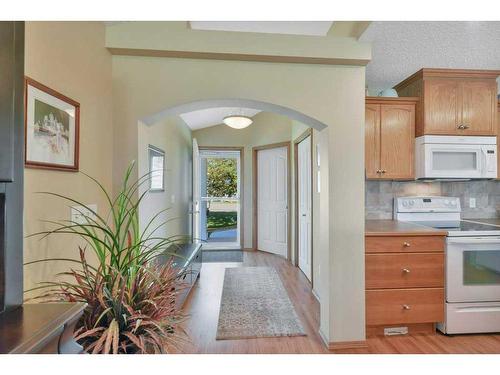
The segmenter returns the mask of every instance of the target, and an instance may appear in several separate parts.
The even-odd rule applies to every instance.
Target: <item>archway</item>
[[[179,115],[185,113],[205,109],[217,107],[235,107],[255,109],[267,112],[271,112],[292,118],[319,131],[325,129],[327,125],[309,116],[295,110],[282,106],[267,102],[248,99],[211,99],[207,100],[200,100],[177,105],[148,116],[140,120],[145,124],[150,125],[155,123],[166,117]]]

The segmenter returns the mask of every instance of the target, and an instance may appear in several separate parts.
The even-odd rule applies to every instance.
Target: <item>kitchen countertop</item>
[[[368,236],[447,236],[447,231],[440,230],[411,223],[393,220],[365,220],[365,235]],[[500,220],[498,220],[498,225],[500,225]]]
[[[463,220],[476,222],[493,225],[500,226],[500,218],[482,219],[472,219],[464,218]]]

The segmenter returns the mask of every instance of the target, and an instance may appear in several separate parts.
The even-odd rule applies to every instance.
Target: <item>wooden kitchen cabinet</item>
[[[497,134],[497,89],[496,78],[500,75],[500,71],[480,70],[428,69],[424,68],[394,87],[400,96],[420,97],[416,110],[416,136],[429,135],[476,135],[493,136]]]
[[[414,178],[414,146],[415,106],[418,98],[386,98],[375,97],[366,99],[365,114],[365,157],[366,179],[406,180]]]
[[[366,221],[365,250],[366,326],[368,336],[384,335],[386,329],[397,327],[407,329],[408,333],[424,332],[431,333],[435,332],[435,323],[444,321],[445,301],[445,263],[444,259],[445,239],[445,233],[420,232],[417,226],[412,233],[401,227],[407,224],[389,221]]]

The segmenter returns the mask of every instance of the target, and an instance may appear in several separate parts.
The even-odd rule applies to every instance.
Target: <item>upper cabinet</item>
[[[416,119],[416,136],[427,135],[497,135],[497,89],[496,78],[500,75],[500,71],[437,69],[423,69],[394,87],[400,96],[415,96],[420,98],[417,108]]]
[[[404,180],[414,179],[414,159],[415,105],[418,100],[417,98],[375,98],[366,98],[365,115],[365,158],[366,178],[371,179]]]

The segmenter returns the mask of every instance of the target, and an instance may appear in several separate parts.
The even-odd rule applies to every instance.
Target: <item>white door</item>
[[[192,185],[193,199],[192,208],[193,218],[192,216],[193,224],[193,242],[199,242],[201,237],[200,228],[200,155],[197,141],[194,137],[192,146],[193,150],[193,168]]]
[[[311,137],[309,136],[298,144],[297,167],[298,191],[296,192],[298,199],[298,221],[296,229],[298,232],[298,265],[309,280],[311,280],[312,268],[312,200],[311,196],[312,188],[311,153]]]
[[[257,194],[258,226],[257,230],[258,238],[258,249],[285,257],[287,257],[288,241],[288,201],[287,192],[288,188],[287,183],[288,169],[288,152],[286,147],[281,147],[277,148],[257,151],[257,164],[258,168],[257,175],[258,189]]]

